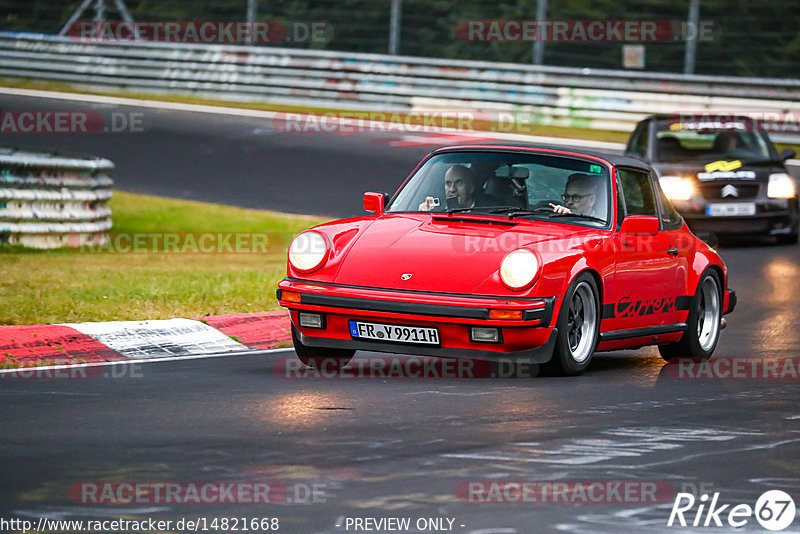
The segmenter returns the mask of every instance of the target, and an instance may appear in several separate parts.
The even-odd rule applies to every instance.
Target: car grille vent
[[[731,200],[738,199],[752,199],[757,197],[759,189],[759,184],[755,183],[741,184],[729,184],[725,182],[719,183],[710,183],[700,184],[699,190],[705,199],[727,199]],[[732,185],[736,190],[739,196],[729,195],[723,197],[723,190],[727,185]]]

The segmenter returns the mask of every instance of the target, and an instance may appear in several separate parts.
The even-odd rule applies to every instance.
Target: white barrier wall
[[[115,166],[109,160],[100,158],[72,158],[46,153],[0,148],[0,243],[15,244],[36,248],[53,248],[105,243],[106,231],[112,227],[111,210],[106,203],[112,196],[113,181],[108,175]]]

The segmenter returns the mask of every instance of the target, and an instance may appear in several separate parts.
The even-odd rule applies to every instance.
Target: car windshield
[[[656,162],[678,162],[686,160],[742,159],[749,160],[768,160],[772,158],[769,147],[769,141],[765,133],[747,131],[747,128],[717,131],[703,128],[693,128],[694,124],[663,121],[657,123],[656,146]]]
[[[444,152],[428,159],[397,194],[387,211],[391,213],[406,212],[454,213],[460,212],[498,217],[517,217],[558,221],[562,223],[604,226],[609,219],[610,183],[608,169],[595,161],[566,157],[508,152],[476,152]]]

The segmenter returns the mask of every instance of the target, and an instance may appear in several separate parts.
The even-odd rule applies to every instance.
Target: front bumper
[[[301,343],[310,347],[339,348],[444,357],[493,358],[525,358],[534,363],[543,363],[551,359],[557,331],[551,323],[561,298],[511,298],[480,296],[467,296],[444,293],[347,286],[288,278],[279,283],[277,294],[280,305],[289,308],[292,321]],[[349,320],[356,320],[435,328],[439,331],[440,344],[436,346],[353,339],[349,327]],[[500,343],[475,342],[470,339],[470,330],[472,326],[497,327],[500,331]],[[299,327],[299,311],[306,311],[324,314],[324,328]],[[522,318],[518,320],[490,319],[490,310],[519,311]],[[300,295],[300,302],[291,302],[283,298],[286,290]]]
[[[684,218],[692,231],[696,233],[739,234],[784,235],[797,232],[798,216],[797,199],[768,199],[760,198],[738,200],[701,202],[696,204],[690,201],[672,201],[675,206]],[[723,204],[740,202],[751,202],[755,204],[756,210],[755,215],[741,216],[709,216],[704,212],[709,203]]]
[[[725,290],[724,300],[725,310],[723,314],[728,314],[734,311],[737,303],[737,299],[736,292],[729,288]]]

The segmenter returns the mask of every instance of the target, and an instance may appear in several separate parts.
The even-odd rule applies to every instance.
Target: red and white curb
[[[170,359],[211,354],[237,354],[273,348],[290,343],[291,336],[288,312],[278,312],[210,316],[199,319],[177,319],[142,321],[125,321],[15,326],[0,326],[0,368],[8,369],[35,366],[88,364],[102,362],[153,359]]]

